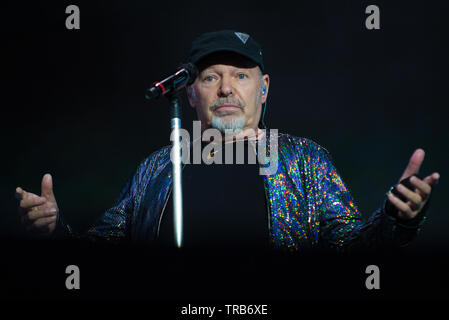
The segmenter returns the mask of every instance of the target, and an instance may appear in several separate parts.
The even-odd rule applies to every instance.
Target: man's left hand
[[[399,183],[396,187],[397,191],[403,195],[408,200],[405,202],[397,197],[391,192],[386,195],[390,201],[398,210],[397,216],[401,219],[407,220],[412,219],[418,215],[427,202],[431,193],[433,185],[439,180],[440,176],[438,172],[435,172],[421,180],[415,176],[410,178],[410,182],[416,189],[411,190]],[[399,182],[408,177],[417,173],[424,159],[425,153],[423,149],[416,149],[410,159],[407,167],[399,180]]]

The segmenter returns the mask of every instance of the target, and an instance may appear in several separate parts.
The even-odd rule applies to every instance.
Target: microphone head
[[[161,94],[161,90],[157,87],[153,86],[153,87],[146,89],[145,96],[145,97],[147,100],[158,99]]]

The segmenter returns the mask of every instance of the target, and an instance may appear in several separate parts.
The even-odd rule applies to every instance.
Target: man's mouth
[[[234,111],[240,109],[242,109],[238,106],[233,104],[226,104],[219,106],[213,111]]]

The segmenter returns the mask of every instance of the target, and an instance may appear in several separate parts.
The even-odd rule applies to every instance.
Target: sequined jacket
[[[366,221],[362,221],[361,215],[349,191],[331,160],[329,152],[318,144],[308,139],[284,134],[278,134],[278,165],[276,174],[265,175],[263,179],[269,218],[270,243],[276,248],[284,248],[290,251],[302,251],[317,247],[346,252],[354,250],[375,248],[387,246],[405,246],[415,237],[421,226],[424,219],[406,224],[385,213],[382,204]],[[162,215],[168,200],[172,184],[170,152],[171,147],[167,146],[153,153],[144,160],[122,190],[116,202],[83,237],[95,240],[110,240],[153,241],[157,238]],[[59,218],[57,233],[69,233],[73,235],[72,229]],[[268,138],[267,146],[268,154],[272,147]]]

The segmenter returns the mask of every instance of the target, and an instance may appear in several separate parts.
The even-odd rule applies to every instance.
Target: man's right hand
[[[52,176],[46,173],[43,177],[41,187],[41,196],[39,196],[30,192],[27,192],[20,187],[16,188],[16,198],[20,201],[18,210],[21,221],[29,231],[35,231],[41,234],[49,235],[53,233],[56,226],[57,216],[59,212],[58,206],[53,191]]]

